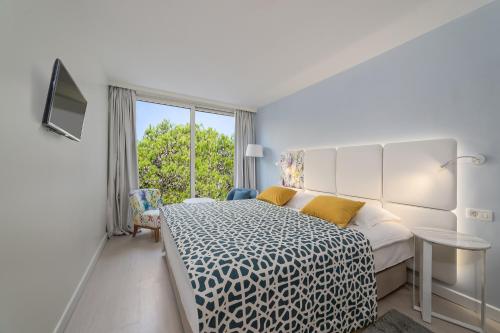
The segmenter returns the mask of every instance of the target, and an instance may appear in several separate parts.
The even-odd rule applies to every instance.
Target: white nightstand
[[[486,250],[490,248],[491,244],[480,238],[470,235],[464,234],[449,230],[433,228],[413,228],[412,231],[415,237],[414,244],[416,243],[416,238],[422,239],[422,252],[420,270],[420,307],[415,305],[415,270],[413,270],[413,291],[412,298],[413,308],[422,313],[422,319],[426,322],[431,323],[431,317],[435,317],[469,329],[478,332],[484,332],[485,322],[485,264]],[[465,250],[480,251],[482,259],[481,272],[481,322],[480,327],[468,324],[432,311],[432,244],[437,244]],[[415,268],[415,244],[414,251],[413,267]]]

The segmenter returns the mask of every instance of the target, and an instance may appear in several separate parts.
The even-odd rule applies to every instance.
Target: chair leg
[[[155,229],[155,242],[158,242],[159,240],[159,229]]]
[[[137,231],[139,228],[139,226],[135,225],[134,224],[133,237],[137,236],[136,235]]]

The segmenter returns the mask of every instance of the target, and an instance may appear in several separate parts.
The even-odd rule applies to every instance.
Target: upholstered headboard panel
[[[394,143],[384,145],[383,174],[383,193],[384,207],[402,218],[402,222],[410,227],[437,227],[457,231],[457,219],[455,214],[451,212],[457,206],[457,184],[456,165],[451,165],[446,168],[439,167],[445,162],[457,157],[457,142],[452,139],[442,139],[425,141]],[[456,283],[456,250],[448,247],[437,247],[433,251],[433,277],[448,283]],[[418,254],[421,244],[417,243]]]
[[[367,146],[362,146],[344,147],[338,148],[337,155],[337,171],[336,175],[337,187],[337,193],[345,195],[360,197],[364,198],[381,200],[382,194],[382,145],[369,145]]]
[[[377,207],[382,207],[382,201],[374,199],[370,199],[359,197],[353,196],[349,196],[338,194],[336,195],[339,197],[344,198],[352,200],[365,202],[366,205]]]
[[[384,145],[383,185],[384,201],[445,210],[454,210],[457,204],[456,165],[451,163],[447,168],[439,167],[445,162],[457,157],[457,144],[455,140],[449,139],[396,143]]]
[[[335,177],[336,169],[336,148],[326,148],[324,149],[319,149],[305,150],[304,155],[304,188],[310,190],[331,193],[336,193],[336,187]]]
[[[439,139],[434,140],[393,143],[383,145],[371,145],[333,148],[309,149],[304,150],[304,188],[312,192],[316,191],[364,201],[371,205],[383,206],[402,218],[402,223],[411,228],[417,226],[457,230],[456,215],[450,211],[456,208],[457,201],[456,166],[452,165],[444,169],[439,166],[457,156],[457,142],[452,139]],[[433,252],[433,277],[448,283],[456,283],[456,250],[437,246]],[[288,170],[281,174],[287,174]]]

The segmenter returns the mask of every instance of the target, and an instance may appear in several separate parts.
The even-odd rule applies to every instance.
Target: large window
[[[212,113],[196,111],[195,116],[196,129],[195,152],[195,189],[196,197],[206,197],[224,199],[228,192],[233,187],[234,173],[234,134],[235,122],[234,117]]]
[[[208,110],[201,110],[188,106],[178,106],[142,101],[138,101],[136,107],[136,123],[139,176],[139,187],[144,188],[158,188],[162,193],[164,203],[177,203],[191,197],[210,197],[216,199],[224,199],[227,193],[233,185],[234,137],[234,117],[229,114]]]

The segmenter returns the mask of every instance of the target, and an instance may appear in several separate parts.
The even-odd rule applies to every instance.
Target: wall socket
[[[493,212],[490,210],[484,210],[472,208],[466,208],[466,218],[476,220],[491,222],[493,221]]]

